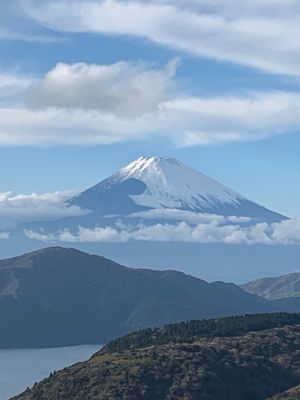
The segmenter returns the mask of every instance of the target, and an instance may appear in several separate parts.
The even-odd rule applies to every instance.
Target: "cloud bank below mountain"
[[[8,192],[0,193],[0,216],[1,218],[0,229],[4,229],[8,227],[13,227],[23,222],[30,221],[51,220],[71,216],[76,216],[85,215],[87,211],[75,206],[68,206],[65,201],[77,193],[76,191],[56,191],[58,192],[39,194],[35,193],[27,194],[16,194],[12,192]]]
[[[139,241],[172,242],[209,243],[241,244],[288,245],[300,245],[300,217],[296,217],[282,222],[273,224],[261,223],[244,224],[230,223],[230,220],[234,221],[238,221],[238,217],[230,217],[226,220],[216,216],[203,215],[203,222],[191,224],[185,221],[174,223],[167,222],[150,224],[145,225],[141,223],[137,226],[127,225],[121,222],[117,223],[115,227],[109,225],[101,227],[90,228],[79,226],[77,232],[73,232],[68,229],[61,230],[57,233],[47,233],[43,231],[24,230],[25,235],[30,239],[51,243],[54,242],[77,243],[94,242],[127,242],[133,240]]]

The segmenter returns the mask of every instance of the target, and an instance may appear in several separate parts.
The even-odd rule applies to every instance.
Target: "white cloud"
[[[176,209],[166,208],[161,208],[159,209],[152,209],[145,211],[137,212],[129,215],[134,218],[139,218],[147,220],[156,220],[154,219],[164,220],[183,221],[190,224],[194,225],[200,223],[208,223],[216,220],[219,224],[231,223],[240,224],[245,224],[250,222],[252,218],[246,217],[229,216],[227,217],[213,214],[192,212],[192,211]]]
[[[5,240],[9,239],[9,233],[7,232],[0,232],[0,240]]]
[[[231,142],[260,140],[275,135],[298,131],[300,123],[300,93],[284,91],[252,92],[224,96],[194,97],[184,91],[175,76],[178,62],[174,60],[162,68],[141,61],[135,62],[122,61],[109,65],[96,65],[83,63],[69,64],[60,63],[43,76],[35,78],[0,72],[0,146],[41,145],[83,145],[106,144],[164,136],[178,146],[216,145]],[[5,32],[14,20],[19,22],[20,27],[30,27],[29,32],[43,32],[44,27],[62,31],[90,32],[102,34],[132,35],[142,37],[201,56],[243,64],[272,72],[300,76],[300,43],[297,39],[300,33],[300,4],[293,0],[288,0],[283,4],[278,0],[245,0],[239,8],[234,0],[160,0],[121,1],[111,0],[46,0],[42,2],[34,0],[15,0],[0,17]]]
[[[60,64],[40,79],[0,75],[0,145],[5,146],[36,145],[81,145],[108,144],[151,137],[165,136],[179,146],[207,145],[238,141],[250,141],[259,140],[271,136],[296,131],[300,124],[300,94],[292,92],[251,92],[236,96],[210,97],[191,97],[179,92],[174,76],[177,62],[173,61],[162,69],[157,69],[143,63],[130,63],[122,62],[110,65],[96,65],[78,64],[72,65]]]
[[[37,232],[30,230],[25,230],[26,236],[30,238],[49,242],[53,241],[68,242],[126,242],[131,240],[146,241],[186,242],[204,243],[225,242],[233,242],[230,238],[235,233],[240,231],[240,227],[231,225],[219,225],[218,220],[207,223],[197,224],[193,227],[185,222],[181,222],[176,224],[164,223],[159,223],[152,225],[140,225],[134,228],[130,227],[115,228],[108,226],[104,227],[88,228],[80,226],[75,234],[67,229],[60,232],[56,235],[50,234],[48,235],[43,232]],[[243,238],[239,234],[233,243],[250,243],[250,240],[246,234]]]
[[[260,140],[271,136],[298,131],[300,124],[300,93],[283,91],[251,92],[233,96],[192,97],[180,90],[175,77],[178,60],[173,60],[161,69],[142,62],[119,62],[111,65],[67,64],[59,64],[41,78],[19,76],[15,74],[0,74],[0,146],[41,145],[84,145],[107,144],[132,140],[138,140],[148,137],[166,137],[178,146],[212,145],[232,142]]]
[[[0,40],[20,41],[29,42],[50,43],[60,41],[65,41],[65,39],[60,37],[57,35],[51,35],[43,29],[42,29],[35,24],[28,20],[28,16],[22,11],[22,7],[19,0],[10,0],[1,3],[0,24]]]
[[[20,222],[40,220],[49,220],[63,217],[84,215],[89,211],[83,210],[76,206],[68,206],[65,201],[76,193],[67,190],[66,192],[59,192],[40,194],[33,193],[31,194],[15,194],[11,192],[0,193],[0,208],[1,228],[10,227]]]
[[[89,65],[84,63],[71,65],[59,64],[44,77],[25,80],[25,78],[6,74],[0,75],[0,99],[10,97],[10,101],[0,103],[0,146],[73,144],[77,145],[106,144],[134,139],[140,139],[147,135],[154,134],[164,128],[161,118],[160,105],[172,96],[175,84],[173,79],[178,61],[173,59],[164,69],[155,68],[142,62],[133,63],[121,62],[109,65]]]
[[[66,42],[67,40],[63,38],[58,38],[54,36],[49,36],[36,33],[22,32],[18,32],[15,27],[12,29],[6,29],[0,28],[0,40],[19,41],[27,42],[32,43],[47,43],[62,42]]]
[[[273,227],[272,238],[272,239],[280,243],[289,244],[300,244],[300,217],[296,217],[289,220],[284,221],[280,223],[273,224],[272,229]]]
[[[39,232],[31,231],[33,230],[24,229],[25,236],[32,240],[34,240],[46,242],[51,242],[56,240],[56,239],[55,235],[47,233]]]
[[[136,139],[140,139],[155,132],[159,125],[157,119],[152,119],[150,115],[132,119],[120,118],[112,114],[98,112],[94,111],[72,110],[51,108],[42,110],[32,110],[23,108],[13,107],[10,108],[0,108],[0,145],[5,146],[11,146],[32,145],[36,146],[45,145],[85,145],[108,144]]]
[[[225,223],[218,218],[211,218],[211,219],[201,223],[191,224],[184,221],[176,223],[157,223],[150,225],[127,226],[123,224],[119,224],[115,227],[107,226],[103,227],[89,228],[79,226],[77,232],[72,232],[66,229],[55,234],[28,230],[24,232],[26,236],[32,239],[48,242],[125,242],[134,240],[141,241],[176,242],[205,243],[248,244],[248,245],[257,244],[273,245],[278,244],[300,244],[300,217],[270,225],[263,223],[248,225],[231,224]]]
[[[109,65],[102,65],[79,63],[70,65],[61,63],[45,75],[42,79],[32,86],[27,94],[27,102],[30,107],[41,109],[52,107],[63,109],[78,109],[99,111],[126,118],[137,117],[156,110],[160,104],[171,96],[174,78],[178,61],[173,59],[163,70],[152,69],[144,63],[140,62],[135,63],[119,62]]]
[[[26,89],[34,82],[34,79],[15,73],[0,73],[0,105],[2,104],[4,105],[11,102],[14,103],[18,101],[18,97],[23,94]]]
[[[279,73],[300,76],[300,43],[298,39],[300,32],[300,6],[298,2],[290,0],[283,3],[277,0],[264,0],[244,1],[238,8],[233,0],[191,1],[181,0],[155,1],[79,0],[49,0],[41,2],[36,0],[22,0],[24,10],[30,18],[45,27],[60,31],[75,32],[88,32],[115,35],[130,35],[149,39],[160,44],[191,53],[197,56],[212,58],[218,60],[231,62],[253,67],[273,73]]]
[[[66,242],[122,242],[128,240],[127,232],[119,231],[109,226],[105,227],[98,227],[93,229],[85,228],[80,226],[76,235],[72,234],[69,230],[65,230],[60,233],[58,237],[59,241]]]
[[[251,222],[251,218],[247,217],[239,216],[228,216],[227,218],[228,222],[236,224],[246,224]]]
[[[250,141],[262,139],[274,135],[289,132],[299,126],[300,118],[300,96],[298,93],[284,92],[274,92],[267,93],[260,92],[253,92],[246,95],[202,98],[190,97],[178,98],[167,102],[162,105],[162,109],[167,118],[172,121],[177,128],[174,133],[175,139],[179,145],[190,146],[196,145],[219,144],[238,141]]]

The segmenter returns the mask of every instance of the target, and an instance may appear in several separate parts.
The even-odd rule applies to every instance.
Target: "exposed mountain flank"
[[[293,273],[285,275],[271,278],[264,278],[255,280],[245,284],[241,285],[241,288],[250,293],[255,294],[270,301],[270,305],[271,304],[282,311],[291,312],[300,312],[300,273]]]
[[[252,281],[245,284],[241,285],[242,288],[250,293],[252,293],[264,298],[272,300],[276,300],[284,298],[300,298],[300,273],[291,273],[283,276],[267,278],[263,278]]]

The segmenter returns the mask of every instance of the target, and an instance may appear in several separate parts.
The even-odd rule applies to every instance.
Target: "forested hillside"
[[[109,344],[89,360],[53,374],[48,378],[14,400],[55,400],[59,399],[86,400],[200,400],[266,400],[293,387],[300,384],[300,316],[284,314],[263,314],[265,315],[239,317],[208,321],[192,321],[187,323],[170,325],[161,330],[148,330],[131,335]]]

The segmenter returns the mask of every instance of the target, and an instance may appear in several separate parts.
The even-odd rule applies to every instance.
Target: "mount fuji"
[[[169,219],[178,218],[183,212],[195,214],[211,214],[229,217],[240,217],[258,222],[264,221],[269,223],[282,221],[286,217],[257,204],[236,192],[224,186],[220,183],[172,158],[164,157],[140,157],[101,182],[68,201],[69,206],[77,206],[90,212],[88,219],[92,217],[125,217],[151,219],[158,219],[162,216]]]
[[[162,157],[140,157],[101,182],[64,202],[64,208],[76,209],[77,214],[54,220],[45,220],[22,224],[10,233],[8,240],[0,242],[0,249],[2,256],[11,256],[18,252],[27,252],[40,248],[44,244],[71,246],[75,243],[77,248],[90,253],[99,254],[134,267],[167,268],[176,269],[209,280],[231,280],[237,282],[256,279],[264,275],[283,274],[300,269],[297,262],[300,256],[300,246],[269,245],[260,240],[268,239],[268,233],[276,223],[288,218],[260,205],[220,183],[172,158]]]

